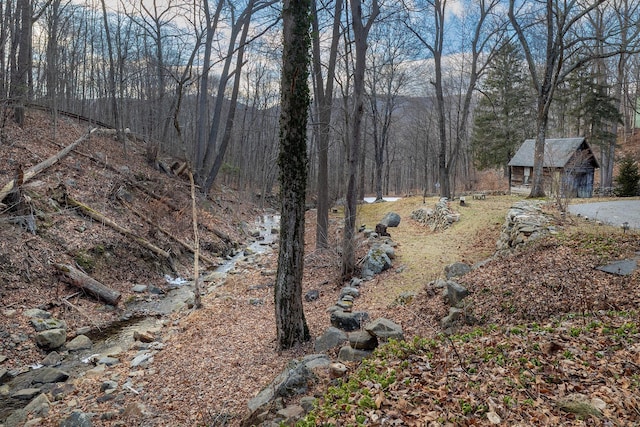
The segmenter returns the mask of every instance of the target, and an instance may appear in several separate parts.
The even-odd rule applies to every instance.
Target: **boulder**
[[[349,332],[360,329],[363,325],[369,318],[368,312],[361,311],[351,312],[345,312],[341,310],[332,311],[330,319],[333,326],[344,331]]]
[[[394,212],[388,212],[384,217],[380,222],[380,223],[385,225],[388,227],[396,227],[400,224],[401,220],[401,219],[400,215]]]
[[[37,333],[34,338],[38,346],[44,349],[52,350],[61,347],[65,343],[66,339],[66,330],[59,328],[57,329],[51,329],[42,331]]]
[[[385,318],[379,318],[367,324],[364,328],[368,333],[377,337],[385,340],[389,339],[402,340],[404,339],[403,330],[401,326]]]
[[[306,302],[311,302],[316,300],[319,299],[320,295],[319,291],[317,290],[311,290],[307,292],[304,297]]]
[[[53,318],[32,318],[30,321],[32,325],[37,332],[54,329],[66,329],[66,322]]]
[[[44,367],[35,371],[32,381],[33,383],[38,384],[38,383],[45,384],[63,382],[69,378],[69,374],[59,369],[51,367]]]
[[[350,345],[353,349],[362,350],[374,350],[378,345],[378,341],[377,337],[372,335],[364,329],[359,331],[355,331],[348,334],[349,341]]]
[[[308,383],[316,379],[315,375],[307,366],[303,361],[292,360],[287,367],[275,379],[248,402],[248,407],[251,413],[253,413],[273,400],[279,397],[288,397],[307,392]]]
[[[446,303],[453,307],[459,307],[463,299],[469,295],[469,291],[465,287],[461,285],[456,282],[451,281],[447,281],[446,286],[443,291],[444,298]]]
[[[80,411],[74,411],[71,415],[62,421],[59,425],[59,427],[92,427],[93,425],[91,420],[92,414],[85,413]]]
[[[350,346],[343,346],[340,350],[338,356],[338,360],[343,361],[360,361],[370,356],[372,353],[371,351],[361,350],[355,349]]]
[[[356,298],[360,296],[360,292],[357,288],[351,287],[343,287],[341,290],[339,299],[340,298],[341,299],[345,296],[350,296],[354,298]]]
[[[467,264],[462,262],[456,262],[445,267],[445,273],[447,280],[455,277],[460,277],[471,271],[471,267]]]
[[[390,268],[392,264],[391,260],[383,248],[379,247],[371,248],[365,257],[363,265],[362,272],[363,276],[368,277],[378,274]]]
[[[78,335],[73,339],[66,344],[67,350],[72,351],[77,351],[92,348],[93,344],[90,338],[84,335]]]

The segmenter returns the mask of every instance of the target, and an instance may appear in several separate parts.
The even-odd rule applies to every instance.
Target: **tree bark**
[[[280,150],[278,162],[280,169],[281,203],[281,233],[275,289],[275,312],[278,349],[287,349],[312,339],[305,319],[302,300],[302,281],[304,262],[305,197],[307,176],[307,115],[310,99],[308,83],[309,69],[309,16],[312,0],[283,0],[283,63],[281,81]]]
[[[67,264],[54,263],[54,265],[58,271],[62,273],[62,280],[67,283],[77,287],[85,291],[92,296],[109,304],[115,306],[117,306],[121,298],[121,293],[106,286],[79,270]]]

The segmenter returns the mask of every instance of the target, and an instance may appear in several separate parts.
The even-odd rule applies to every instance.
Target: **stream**
[[[128,304],[122,318],[105,328],[97,328],[85,334],[90,338],[93,344],[92,348],[66,354],[55,368],[68,373],[71,379],[80,376],[86,371],[95,367],[88,359],[95,361],[107,356],[117,357],[130,349],[134,341],[134,332],[147,332],[154,333],[160,331],[170,315],[188,305],[194,298],[194,282],[177,277],[165,276],[169,290],[161,296],[146,294],[147,298]],[[226,259],[216,268],[204,274],[201,292],[224,285],[226,277],[235,267],[237,263],[271,251],[277,242],[280,216],[275,214],[264,214],[257,218],[253,225],[245,225],[246,230],[253,240],[242,249]],[[8,393],[0,393],[0,425],[13,411],[25,407],[31,399],[18,399],[11,396],[17,391],[37,386],[31,384],[42,365],[38,364],[25,369],[1,387],[8,387]],[[42,392],[46,392],[54,387],[58,387],[57,383],[42,385]],[[208,288],[206,281],[215,280],[216,286]],[[121,359],[120,363],[130,363]]]

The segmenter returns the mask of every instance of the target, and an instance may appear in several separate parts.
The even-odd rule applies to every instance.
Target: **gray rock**
[[[7,369],[1,368],[0,369],[0,385],[3,384],[11,379],[12,377],[9,373]]]
[[[37,384],[38,383],[46,384],[53,383],[64,382],[69,378],[69,374],[59,369],[51,367],[44,367],[35,371],[32,382]]]
[[[445,267],[445,274],[447,279],[456,277],[460,277],[471,271],[471,267],[468,264],[460,262],[456,262]]]
[[[59,427],[93,427],[93,424],[91,420],[92,414],[85,413],[80,411],[74,411],[71,415],[62,421],[59,425]]]
[[[344,301],[348,302],[353,303],[355,299],[353,296],[349,295],[344,295],[340,297],[341,302],[342,301]]]
[[[255,306],[259,306],[264,304],[264,299],[260,298],[250,298],[249,300],[249,304]]]
[[[22,408],[14,411],[7,417],[3,425],[3,426],[8,427],[22,427],[27,419],[27,411]]]
[[[341,290],[340,295],[340,299],[347,295],[356,298],[360,296],[360,292],[357,288],[353,287],[343,287]]]
[[[389,339],[402,340],[404,339],[403,330],[401,326],[385,318],[379,318],[365,325],[364,329],[369,333],[381,339],[387,340]]]
[[[37,332],[54,329],[66,329],[66,322],[53,318],[32,318],[30,321],[32,325]]]
[[[388,227],[396,227],[400,224],[401,220],[401,219],[400,215],[394,212],[388,212],[380,222]]]
[[[294,360],[289,363],[288,367],[275,378],[269,385],[259,392],[257,396],[251,399],[248,403],[248,407],[251,413],[262,407],[273,400],[279,397],[287,397],[307,392],[308,382],[317,380],[315,374],[308,368],[304,362]]]
[[[135,293],[143,293],[147,291],[148,287],[147,285],[137,284],[138,285],[134,285],[131,290]]]
[[[137,367],[146,365],[152,362],[153,362],[153,353],[145,351],[143,351],[138,353],[130,363],[131,368],[132,367]]]
[[[317,338],[316,339],[314,345],[314,351],[317,352],[322,353],[339,346],[345,343],[348,338],[345,332],[335,327],[329,327],[324,334]]]
[[[350,282],[350,287],[356,288],[360,286],[362,284],[363,280],[364,279],[358,278],[352,278]]]
[[[353,302],[354,301],[343,300],[337,301],[335,305],[341,309],[345,312],[352,312]]]
[[[30,400],[41,393],[41,388],[24,388],[26,389],[21,389],[15,392],[11,395],[11,397],[19,400]]]
[[[66,344],[67,350],[72,351],[77,351],[92,348],[93,344],[90,338],[84,335],[78,335],[73,339]]]
[[[327,355],[323,354],[312,354],[304,357],[302,361],[308,369],[312,370],[329,366],[331,362]]]
[[[24,408],[27,413],[32,414],[39,417],[42,416],[46,416],[49,412],[51,404],[45,393],[40,394],[34,399]]]
[[[302,417],[306,413],[303,407],[299,405],[290,405],[282,409],[277,412],[277,415],[285,418],[284,423],[285,425],[289,425],[292,422],[297,420]]]
[[[441,320],[441,327],[445,332],[449,332],[458,325],[463,322],[469,324],[474,324],[475,319],[463,309],[455,307],[450,307],[448,315]]]
[[[116,381],[108,380],[109,381],[104,381],[101,385],[100,390],[104,392],[104,391],[109,390],[113,390],[117,388],[118,387],[118,383]]]
[[[368,312],[358,311],[350,313],[338,310],[331,313],[331,324],[335,327],[347,332],[353,331],[361,328],[364,322],[366,322],[369,318]]]
[[[51,313],[48,312],[40,309],[35,308],[33,309],[24,310],[23,315],[29,318],[31,318],[48,319],[52,317]]]
[[[355,349],[350,346],[343,346],[340,350],[338,356],[338,360],[345,361],[360,361],[370,356],[372,353],[371,351],[361,350]]]
[[[384,243],[379,246],[387,255],[391,260],[395,259],[395,251],[394,247],[387,243]]]
[[[408,305],[412,302],[416,295],[416,293],[414,292],[408,291],[404,291],[398,295],[394,300],[395,304],[400,305]]]
[[[350,345],[353,349],[362,350],[371,350],[375,349],[378,345],[378,341],[377,337],[372,335],[368,332],[364,330],[355,331],[348,334],[349,341]]]
[[[469,295],[469,291],[465,287],[461,285],[456,282],[451,281],[447,281],[447,285],[443,292],[446,303],[453,307],[459,307],[463,299]]]
[[[42,364],[45,366],[56,366],[60,364],[62,360],[62,356],[57,352],[55,351],[51,351],[53,352],[48,353],[46,357],[43,359]]]
[[[112,357],[106,356],[108,357],[103,357],[99,359],[98,358],[97,364],[102,365],[108,366],[112,366],[116,365],[120,363],[120,360],[114,357]]]
[[[316,400],[318,400],[314,397],[310,396],[306,396],[300,399],[300,407],[301,405],[304,410],[306,414],[307,413],[314,409]]]
[[[307,302],[315,301],[315,300],[319,299],[320,295],[319,291],[317,290],[311,290],[307,292],[306,293],[304,297]]]
[[[391,267],[392,263],[390,258],[382,248],[378,247],[375,247],[370,249],[365,258],[363,265],[363,276],[365,271],[373,273],[372,275],[378,274],[386,270]]]
[[[37,333],[34,338],[38,346],[42,348],[51,350],[56,349],[60,347],[65,343],[66,339],[66,329],[51,329],[49,330],[45,330]]]

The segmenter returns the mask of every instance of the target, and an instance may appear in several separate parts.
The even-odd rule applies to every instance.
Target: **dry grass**
[[[394,291],[379,294],[378,303],[387,304],[393,301],[399,293],[406,291],[418,292],[428,282],[443,275],[443,266],[459,261],[472,265],[489,257],[495,252],[495,243],[504,222],[505,213],[512,204],[521,198],[511,196],[488,196],[486,200],[470,200],[464,207],[452,203],[455,210],[461,213],[461,220],[448,230],[435,232],[411,219],[411,212],[422,207],[433,208],[439,199],[434,197],[426,199],[424,205],[422,197],[403,198],[395,202],[391,202],[360,205],[358,209],[358,223],[372,227],[383,218],[385,214],[392,211],[398,213],[402,219],[398,227],[389,229],[392,238],[397,244],[397,258],[393,265],[396,271],[401,270],[401,274],[391,274],[384,276],[385,287]]]

